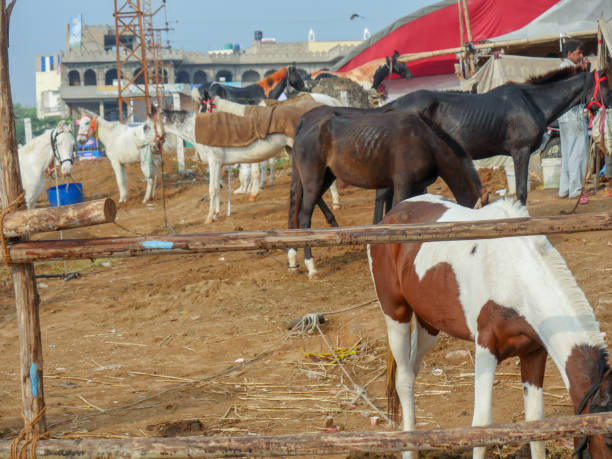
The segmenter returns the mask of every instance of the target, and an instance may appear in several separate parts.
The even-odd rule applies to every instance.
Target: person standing
[[[574,198],[579,197],[588,161],[588,132],[586,120],[584,116],[584,104],[579,104],[570,109],[559,118],[562,163],[560,176],[559,197],[563,198],[567,197]],[[576,66],[588,69],[588,62],[584,55],[584,46],[581,41],[572,39],[567,41],[563,46],[560,68]]]

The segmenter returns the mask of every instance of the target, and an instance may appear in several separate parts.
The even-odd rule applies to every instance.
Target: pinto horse
[[[293,168],[290,195],[289,228],[310,228],[313,209],[329,186],[336,178],[354,186],[371,189],[392,188],[394,203],[412,196],[424,193],[427,187],[440,177],[446,182],[460,204],[473,207],[480,197],[481,184],[470,157],[461,149],[453,149],[416,115],[400,110],[386,112],[364,109],[336,109],[329,107],[318,107],[304,114],[298,124],[294,141]],[[309,279],[316,274],[311,248],[307,246],[304,250]],[[296,272],[296,249],[289,249],[289,272]],[[334,218],[332,224],[338,225]]]
[[[612,411],[612,379],[608,362],[608,352],[591,306],[560,255],[544,235],[480,240],[368,245],[368,257],[373,280],[387,326],[389,348],[388,389],[391,411],[397,411],[397,396],[401,405],[404,431],[415,430],[414,384],[425,354],[433,347],[441,330],[451,336],[475,342],[475,394],[473,426],[492,424],[492,397],[495,369],[498,363],[510,357],[520,358],[526,420],[541,420],[544,416],[543,383],[546,359],[549,354],[560,372],[577,414]],[[435,195],[423,195],[401,202],[383,219],[383,224],[396,224],[467,221],[527,217],[528,211],[517,202],[499,200],[478,210],[462,207]],[[580,458],[586,443],[593,458],[612,457],[612,436],[598,435],[579,441],[576,453]],[[544,441],[531,442],[532,458],[545,459]],[[474,457],[484,458],[485,447],[474,449]],[[416,320],[413,333],[410,324],[413,314]]]
[[[595,72],[585,72],[577,67],[569,67],[559,70],[554,70],[541,76],[533,77],[523,84],[507,83],[482,94],[420,90],[407,94],[384,106],[383,110],[407,110],[418,115],[429,124],[438,135],[443,135],[455,142],[475,160],[496,155],[507,155],[513,157],[516,177],[516,196],[522,203],[526,204],[529,157],[539,146],[548,125],[570,108],[580,103],[589,103],[592,99],[603,105],[608,105],[612,100],[608,79],[605,74],[610,75],[610,70]]]
[[[253,105],[258,103],[264,99],[278,99],[288,85],[299,91],[305,91],[306,89],[303,79],[297,70],[294,66],[287,66],[269,75],[258,82],[245,87],[234,87],[225,85],[215,82],[211,83],[208,89],[208,93],[210,97],[217,97],[243,104]]]

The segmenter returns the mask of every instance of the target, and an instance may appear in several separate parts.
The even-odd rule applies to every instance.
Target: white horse
[[[255,163],[275,156],[283,147],[293,147],[293,138],[285,134],[275,133],[254,141],[248,145],[241,147],[227,147],[203,145],[196,142],[195,133],[196,112],[163,110],[154,114],[153,118],[149,117],[144,126],[150,125],[146,132],[150,140],[154,133],[172,134],[194,145],[197,158],[201,161],[207,161],[209,168],[209,212],[206,219],[206,224],[217,220],[220,209],[219,195],[221,166],[242,163]],[[218,111],[226,111],[240,116],[244,116],[246,106],[217,98],[215,102]],[[310,94],[313,100],[323,105],[341,106],[340,102],[333,98],[322,94]],[[259,191],[259,167],[252,180],[257,192]]]
[[[269,181],[269,185],[273,185],[274,181],[276,154],[268,159],[257,163],[240,163],[239,176],[240,186],[233,193],[240,194],[249,193],[250,199],[254,201],[260,190],[264,187],[268,166],[270,170]],[[245,112],[245,105],[240,104],[217,97],[207,102],[215,108],[206,108],[205,112],[218,111],[232,113],[238,116],[244,116]],[[324,105],[335,106],[343,106],[338,100],[330,96],[319,93],[308,93],[313,100]],[[334,210],[341,209],[336,182],[334,181],[329,189],[332,199],[332,206]],[[267,106],[265,99],[257,105],[261,106]],[[283,147],[281,150],[289,153],[288,147]]]
[[[119,190],[119,203],[126,202],[128,198],[127,176],[126,165],[130,163],[140,162],[141,168],[146,181],[146,189],[143,204],[154,197],[157,177],[161,164],[161,158],[159,154],[148,154],[144,148],[151,143],[144,140],[149,137],[154,142],[154,135],[148,136],[144,134],[145,125],[131,127],[116,121],[108,121],[90,112],[83,110],[79,123],[77,138],[78,143],[84,145],[90,137],[98,137],[105,147],[106,155],[111,163]]]
[[[71,176],[73,163],[75,159],[75,142],[72,131],[72,125],[61,120],[57,128],[47,130],[19,149],[18,154],[22,184],[25,191],[25,198],[28,210],[34,208],[36,201],[44,189],[47,172],[53,162],[60,166],[61,174],[67,177]]]
[[[472,425],[481,426],[493,423],[492,409],[495,369],[499,362],[512,357],[520,358],[525,417],[527,421],[544,419],[543,383],[547,354],[557,366],[577,414],[612,411],[612,379],[609,375],[608,351],[592,308],[561,256],[544,235],[477,240],[367,245],[370,268],[387,327],[389,348],[388,393],[393,396],[396,389],[401,405],[404,430],[410,431],[416,428],[414,397],[415,380],[425,355],[434,345],[441,331],[457,338],[473,341],[475,345],[474,370],[474,408]],[[528,217],[526,208],[507,200],[500,200],[476,210],[464,207],[434,195],[421,195],[396,204],[380,224],[394,224],[465,221]],[[592,458],[612,457],[611,436],[596,435],[587,440]],[[533,441],[531,445],[532,458],[545,459],[544,441]],[[474,458],[485,458],[485,447],[474,449]],[[404,457],[417,457],[418,453],[405,452]],[[415,327],[411,332],[411,317],[415,315]],[[397,406],[392,396],[390,406]]]

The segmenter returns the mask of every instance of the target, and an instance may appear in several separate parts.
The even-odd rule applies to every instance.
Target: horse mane
[[[578,285],[575,278],[569,269],[564,259],[559,253],[549,242],[544,235],[527,237],[528,242],[536,253],[541,256],[545,264],[558,282],[558,288],[568,300],[575,314],[576,320],[582,324],[587,333],[589,342],[593,343],[607,352],[607,348],[599,331],[599,327],[591,306],[582,290]],[[478,212],[482,214],[484,219],[529,217],[528,209],[518,201],[513,202],[510,198],[502,199],[483,207]]]
[[[173,110],[163,109],[161,112],[168,122],[173,123],[181,123],[185,121],[189,116],[194,114],[194,111],[180,110]]]
[[[556,81],[560,81],[584,72],[584,70],[580,67],[569,66],[559,69],[555,69],[546,73],[542,75],[536,75],[531,77],[524,82],[527,84],[537,85],[542,84],[552,83]]]
[[[273,89],[279,83],[286,78],[287,74],[287,67],[284,67],[279,70],[269,75],[255,84],[259,85],[263,89],[265,94],[268,95],[269,91]]]

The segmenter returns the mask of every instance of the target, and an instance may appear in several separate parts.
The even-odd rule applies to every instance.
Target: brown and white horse
[[[388,393],[392,410],[398,406],[392,402],[400,397],[404,430],[415,430],[414,383],[424,356],[435,344],[440,330],[455,337],[475,342],[475,395],[473,425],[486,425],[492,423],[492,395],[495,369],[498,362],[513,356],[520,358],[526,420],[538,420],[544,418],[543,385],[546,358],[549,354],[560,372],[577,413],[612,411],[612,379],[609,375],[608,352],[591,306],[562,258],[544,235],[478,240],[378,245],[368,246],[370,268],[387,327],[389,347]],[[502,199],[477,210],[466,208],[434,195],[423,195],[406,200],[395,206],[382,222],[388,224],[487,220],[528,216],[526,208]],[[599,435],[577,441],[580,458],[586,445],[593,458],[612,457],[612,437]],[[545,458],[544,442],[531,442],[532,458]],[[485,447],[474,449],[474,457],[484,458]],[[410,321],[414,314],[416,325],[411,337]]]

